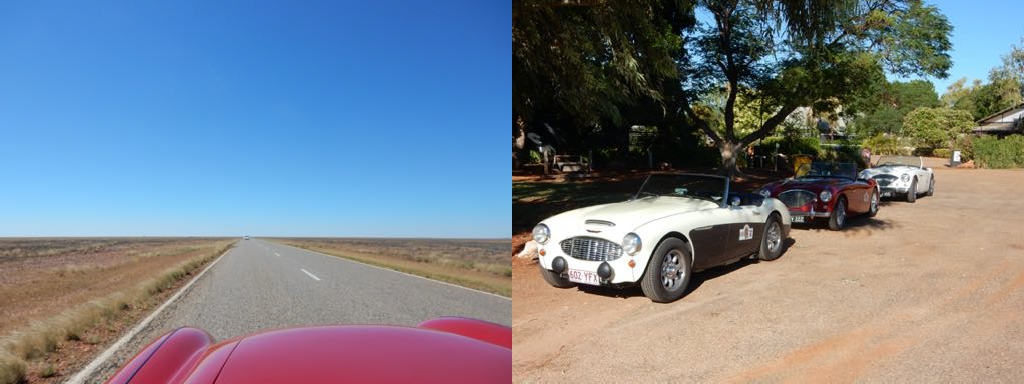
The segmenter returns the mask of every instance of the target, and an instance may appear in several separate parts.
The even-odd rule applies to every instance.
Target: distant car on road
[[[831,163],[815,162],[808,164],[797,174],[801,176],[774,182],[764,186],[759,192],[762,196],[778,198],[786,205],[794,223],[805,223],[820,218],[827,219],[829,228],[833,230],[841,230],[846,224],[848,214],[865,214],[869,217],[875,216],[878,211],[879,194],[875,180],[857,178],[856,164],[850,163]]]
[[[860,172],[860,178],[869,178],[875,180],[879,186],[883,197],[898,196],[905,196],[906,202],[914,203],[920,193],[931,197],[934,193],[935,182],[933,170],[923,166],[923,158],[911,156],[881,156],[873,168],[866,169]]]
[[[305,383],[310,384],[348,382],[364,383],[457,382],[477,383],[506,382],[512,377],[511,328],[479,320],[456,317],[444,317],[422,323],[415,327],[368,325],[356,326],[326,326],[275,330],[214,343],[210,335],[196,328],[180,328],[161,337],[147,346],[110,378],[108,384],[186,383],[249,384],[272,383]]]
[[[540,272],[545,280],[554,287],[567,288],[580,284],[618,287],[639,285],[647,297],[656,302],[671,302],[683,296],[693,272],[730,263],[754,255],[763,260],[774,260],[782,254],[784,240],[788,237],[790,218],[786,206],[779,200],[758,195],[731,191],[729,178],[719,176],[688,174],[652,174],[646,179],[638,192],[628,201],[576,209],[543,220],[533,229],[533,238],[539,245]]]
[[[242,238],[245,240],[249,240],[250,238],[250,236],[246,235]]]

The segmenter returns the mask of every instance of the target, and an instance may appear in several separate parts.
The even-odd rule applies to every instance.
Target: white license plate
[[[567,272],[568,277],[571,282],[593,285],[600,285],[600,281],[598,275],[594,272],[585,271],[579,270],[569,269]]]
[[[887,191],[886,192],[882,192],[882,196],[885,197],[891,197],[893,194],[893,192]]]
[[[791,216],[791,221],[793,222],[800,223],[804,223],[805,221],[805,217],[803,216]]]

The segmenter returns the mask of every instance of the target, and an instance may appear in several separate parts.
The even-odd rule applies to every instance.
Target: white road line
[[[317,281],[321,281],[322,280],[311,273],[305,270],[300,268],[300,270],[309,276]]]
[[[499,298],[512,301],[511,298],[492,293],[441,281],[403,272],[358,261],[351,259],[338,256],[330,255],[314,251],[285,244],[281,244],[298,250],[330,258],[337,260],[346,261],[400,274],[450,286],[493,296]]]
[[[125,345],[129,341],[147,326],[165,309],[173,302],[190,289],[195,282],[199,280],[202,276],[219,262],[231,249],[221,255],[196,276],[127,333],[111,345],[74,376],[64,383],[67,384],[77,384],[84,383],[99,367],[102,364],[112,357],[114,353]]]
[[[279,253],[275,252],[274,254],[279,257],[281,256]]]

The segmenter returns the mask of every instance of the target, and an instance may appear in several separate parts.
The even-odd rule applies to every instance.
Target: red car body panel
[[[774,198],[779,198],[782,193],[794,190],[804,190],[812,193],[816,196],[812,203],[804,205],[792,206],[785,200],[781,199],[789,208],[791,215],[803,215],[815,217],[826,217],[831,213],[840,197],[845,197],[847,202],[846,209],[848,214],[867,213],[870,209],[870,192],[878,189],[874,179],[860,180],[835,177],[811,177],[803,178],[789,179],[768,184],[763,188],[769,191]],[[822,201],[818,196],[827,189],[833,196],[828,202]]]
[[[509,382],[511,378],[511,329],[500,325],[467,318],[442,318],[423,323],[420,327],[382,326],[330,326],[284,329],[255,334],[214,344],[208,334],[195,328],[181,328],[166,335],[149,345],[111,378],[107,383],[228,383],[318,383],[363,382],[385,383],[410,382],[424,383],[439,382]]]
[[[437,330],[454,333],[499,345],[508,348],[512,348],[512,333],[507,331],[507,327],[498,324],[476,320],[457,317],[445,317],[427,321],[419,324],[418,327]]]

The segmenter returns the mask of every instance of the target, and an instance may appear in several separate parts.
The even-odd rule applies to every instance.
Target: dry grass
[[[91,356],[92,346],[103,343],[115,335],[132,320],[159,303],[168,290],[228,249],[235,241],[226,239],[1,239],[0,244],[0,269],[18,271],[18,278],[0,278],[0,305],[3,335],[0,339],[0,383],[14,383],[26,380],[38,382],[55,381],[83,362],[77,361]],[[86,346],[84,353],[71,353],[76,345]],[[69,301],[67,295],[73,296],[77,303]]]
[[[276,238],[271,240],[285,244],[387,268],[497,294],[508,297],[512,283],[511,276],[512,269],[507,257],[511,240],[439,239],[336,238]]]

